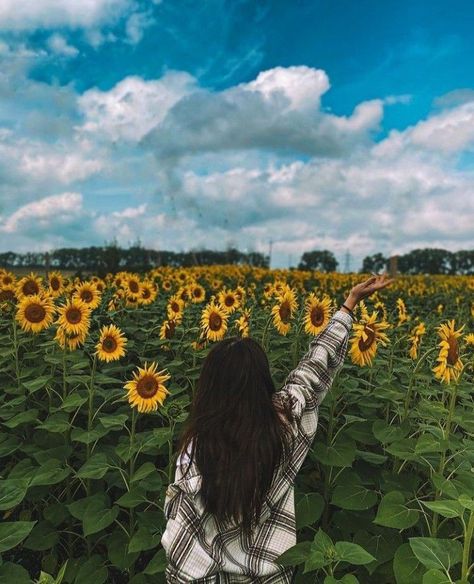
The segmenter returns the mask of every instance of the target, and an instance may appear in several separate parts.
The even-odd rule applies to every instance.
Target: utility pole
[[[351,258],[350,253],[348,249],[345,254],[344,261],[344,272],[346,273],[350,272],[350,270]]]
[[[269,260],[268,267],[270,270],[271,266],[271,259],[272,251],[273,241],[274,240],[270,239],[269,244]]]
[[[392,278],[396,277],[398,266],[398,255],[394,255],[389,258],[389,274],[391,278]]]

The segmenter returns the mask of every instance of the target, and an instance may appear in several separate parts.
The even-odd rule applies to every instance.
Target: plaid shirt
[[[336,373],[342,366],[347,350],[349,334],[352,326],[352,317],[344,311],[338,309],[334,314],[325,329],[310,342],[308,350],[297,366],[288,376],[282,389],[273,395],[274,403],[280,400],[289,402],[294,416],[292,427],[293,440],[290,458],[282,461],[276,470],[270,490],[264,502],[259,523],[250,540],[245,539],[238,525],[229,528],[220,525],[212,515],[204,512],[202,501],[199,494],[201,477],[193,460],[186,478],[182,478],[188,457],[185,452],[177,461],[175,481],[168,486],[164,506],[164,513],[168,523],[160,541],[167,556],[166,581],[170,584],[181,584],[192,582],[198,584],[215,583],[290,584],[295,569],[275,563],[275,558],[297,543],[294,498],[294,486],[295,478],[307,455],[316,433],[319,406],[330,388]]]

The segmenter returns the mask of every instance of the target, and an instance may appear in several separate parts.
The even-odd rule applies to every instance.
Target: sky
[[[388,257],[422,247],[441,247],[452,251],[474,249],[474,6],[471,0],[331,0],[85,0],[0,0],[0,252],[52,251],[61,247],[101,246],[114,241],[125,248],[138,242],[148,248],[178,251],[234,248],[271,254],[271,267],[296,265],[305,251],[328,249],[335,254],[340,270],[358,270],[365,256],[380,252]]]

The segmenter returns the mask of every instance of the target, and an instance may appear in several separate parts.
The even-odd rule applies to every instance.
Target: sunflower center
[[[447,358],[447,363],[452,366],[454,366],[458,359],[459,354],[458,343],[455,337],[451,336],[450,336],[447,341],[449,345],[448,353]]]
[[[137,386],[136,388],[137,392],[141,397],[145,399],[149,399],[153,397],[158,391],[158,383],[156,379],[152,376],[146,375],[137,382]]]
[[[146,299],[150,297],[151,295],[150,290],[147,288],[145,288],[142,293],[142,298]]]
[[[201,295],[201,290],[199,288],[195,288],[193,292],[194,297],[200,297]]]
[[[30,295],[37,294],[39,291],[39,287],[37,283],[34,281],[30,280],[25,283],[23,287],[23,291],[24,295]]]
[[[35,323],[39,323],[43,321],[46,315],[46,311],[45,311],[44,307],[39,304],[30,304],[25,311],[25,318],[30,322]]]
[[[280,306],[279,310],[279,314],[282,321],[285,324],[289,322],[291,314],[291,310],[289,305],[287,301],[286,301]]]
[[[229,307],[233,306],[235,302],[235,301],[234,297],[230,296],[231,295],[225,297],[225,305]]]
[[[13,291],[11,290],[1,290],[0,293],[0,302],[9,301],[14,301],[15,299],[15,295]]]
[[[220,315],[216,313],[212,313],[209,318],[209,327],[212,331],[216,331],[220,330],[222,323],[222,319]]]
[[[369,349],[375,340],[375,331],[371,328],[369,326],[365,326],[364,329],[365,334],[366,332],[367,338],[365,341],[361,338],[359,340],[358,344],[360,351],[365,351]]]
[[[311,323],[315,326],[321,326],[324,320],[324,314],[320,307],[314,307],[311,311],[310,317],[311,321]]]
[[[53,290],[59,290],[60,286],[60,282],[59,282],[58,278],[54,277],[50,279],[50,285]]]
[[[177,303],[173,302],[171,306],[172,311],[177,312],[179,312],[179,305]]]
[[[139,286],[137,282],[135,281],[130,281],[129,283],[129,287],[132,292],[135,293],[139,291]]]
[[[91,302],[93,298],[91,291],[87,290],[85,290],[81,292],[80,296],[83,301],[87,303]]]
[[[12,279],[10,276],[5,276],[3,279],[3,281],[4,285],[8,285],[12,283],[13,280]]]
[[[174,321],[168,321],[167,325],[165,328],[165,336],[167,339],[171,339],[174,335],[176,325]]]
[[[68,309],[65,315],[67,320],[70,324],[76,324],[80,323],[82,319],[82,315],[81,311],[77,308],[73,307]]]
[[[116,339],[110,336],[109,336],[104,339],[102,343],[102,347],[105,352],[110,352],[110,353],[114,352],[118,345]]]

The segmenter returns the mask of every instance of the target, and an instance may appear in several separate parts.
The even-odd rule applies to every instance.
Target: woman
[[[294,501],[294,480],[313,442],[318,422],[318,410],[345,358],[352,321],[352,310],[359,301],[394,281],[383,276],[374,276],[352,288],[344,303],[332,317],[326,328],[310,342],[308,351],[287,378],[283,388],[276,392],[270,373],[268,358],[259,344],[251,338],[227,338],[215,344],[204,361],[186,426],[179,442],[175,480],[167,489],[164,510],[167,524],[161,540],[167,556],[166,580],[171,584],[193,582],[197,584],[214,583],[282,584],[294,581],[295,569],[276,564],[275,559],[286,550],[296,544]]]

